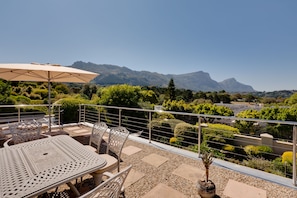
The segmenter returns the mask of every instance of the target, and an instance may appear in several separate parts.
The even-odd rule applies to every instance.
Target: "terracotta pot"
[[[209,179],[207,183],[205,180],[200,180],[197,182],[197,186],[198,192],[201,198],[211,198],[215,197],[216,193],[216,188],[214,183],[210,180]]]

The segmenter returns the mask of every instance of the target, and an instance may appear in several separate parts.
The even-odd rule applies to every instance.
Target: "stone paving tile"
[[[188,180],[192,181],[193,183],[197,183],[198,179],[203,178],[203,176],[205,173],[205,171],[196,167],[185,164],[181,164],[178,168],[173,171],[172,173]]]
[[[164,184],[160,183],[150,191],[141,198],[145,198],[178,198],[187,198],[187,196],[186,196],[180,192]]]
[[[229,180],[224,190],[223,194],[231,198],[267,198],[265,190],[248,185],[244,183],[235,181],[236,180],[229,179]]]
[[[78,126],[77,126],[74,126],[70,127],[64,128],[71,131],[74,130],[78,130],[83,128]]]
[[[142,150],[142,149],[139,148],[134,146],[128,146],[124,148],[123,147],[122,153],[123,153],[129,156],[138,152]]]
[[[74,130],[71,132],[78,134],[89,132],[89,130],[84,129],[80,129],[78,130]]]
[[[143,158],[142,161],[143,161],[152,165],[156,167],[158,167],[170,159],[167,158],[159,155],[152,153],[154,154],[151,154]]]
[[[70,136],[76,136],[89,135],[91,133],[91,129],[83,127],[75,126],[71,126],[73,127],[68,127],[64,129],[65,131],[69,133]]]
[[[145,174],[135,170],[132,168],[127,177],[125,181],[124,186],[126,188],[130,186],[132,184],[136,182],[145,176]]]

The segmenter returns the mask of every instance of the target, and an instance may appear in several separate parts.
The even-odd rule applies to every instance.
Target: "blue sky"
[[[297,89],[297,0],[291,0],[159,0],[50,0],[46,1],[34,0],[5,0],[0,2],[0,63],[28,63],[32,62],[47,63],[55,63],[68,66],[77,61],[91,62],[98,64],[110,64],[127,67],[139,71],[143,70],[165,74],[181,74],[199,71],[209,72],[211,78],[219,82],[234,77],[237,81],[251,86],[257,91],[268,91]]]

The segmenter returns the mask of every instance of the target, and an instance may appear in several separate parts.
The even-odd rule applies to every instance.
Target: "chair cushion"
[[[100,154],[100,157],[104,158],[106,161],[107,162],[105,166],[94,172],[96,174],[101,174],[108,171],[109,172],[117,168],[118,162],[118,160],[114,157],[110,155],[106,154]]]

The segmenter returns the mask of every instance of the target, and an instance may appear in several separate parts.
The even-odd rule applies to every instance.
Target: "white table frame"
[[[80,177],[93,172],[99,169],[105,165],[106,161],[96,153],[88,149],[83,145],[69,136],[65,135],[60,135],[23,143],[0,149],[0,197],[32,197],[42,194],[51,189],[63,184],[68,183],[73,180]]]

